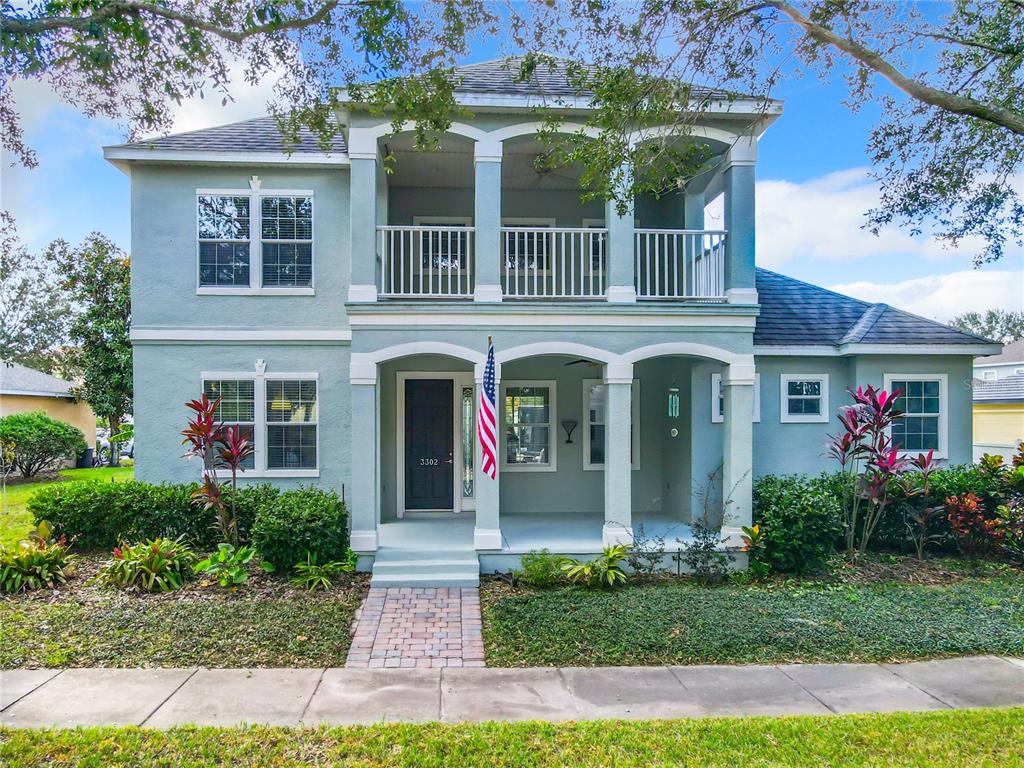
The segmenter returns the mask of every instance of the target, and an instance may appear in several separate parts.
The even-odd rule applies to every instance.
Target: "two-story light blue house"
[[[999,350],[984,340],[882,305],[871,305],[755,267],[754,188],[758,138],[782,111],[735,101],[709,113],[697,133],[720,159],[711,178],[659,199],[642,195],[624,216],[612,204],[580,203],[578,173],[536,171],[538,84],[517,82],[502,61],[462,67],[458,95],[476,118],[453,124],[437,153],[414,152],[409,134],[393,135],[389,120],[354,108],[339,117],[345,129],[327,154],[308,136],[286,155],[272,118],[258,119],[104,150],[107,158],[131,175],[137,477],[151,482],[195,479],[198,468],[179,459],[185,401],[204,391],[222,397],[222,416],[249,431],[257,449],[247,476],[284,485],[312,483],[344,493],[351,510],[351,542],[379,583],[465,584],[535,548],[580,556],[631,538],[637,528],[683,536],[690,520],[707,514],[729,540],[751,517],[751,481],[766,473],[817,472],[830,465],[823,448],[847,386],[874,384],[907,392],[898,438],[908,452],[929,449],[949,462],[970,462],[972,358]],[[493,336],[497,359],[500,469],[496,481],[481,475],[474,421],[488,336]],[[542,90],[561,95],[570,108],[566,130],[578,130],[589,100],[545,70]],[[704,210],[718,195],[724,198],[724,225],[708,230]],[[386,156],[395,157],[393,173],[383,172]]]

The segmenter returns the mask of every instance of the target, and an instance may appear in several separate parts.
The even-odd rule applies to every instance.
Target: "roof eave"
[[[873,344],[856,343],[811,345],[791,344],[754,344],[754,356],[842,356],[865,355],[919,355],[938,356],[942,355],[975,357],[990,354],[991,347],[996,345],[972,344]]]
[[[104,158],[125,173],[130,173],[131,163],[147,163],[237,165],[286,165],[294,167],[340,167],[349,165],[348,153],[334,153],[239,151],[189,150],[150,148],[115,145],[103,148]]]

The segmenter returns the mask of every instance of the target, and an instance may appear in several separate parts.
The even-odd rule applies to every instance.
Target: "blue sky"
[[[894,227],[876,238],[859,227],[877,192],[867,176],[866,143],[878,111],[871,105],[854,114],[842,104],[847,91],[841,83],[826,84],[813,75],[786,82],[775,94],[785,102],[784,113],[761,140],[758,168],[758,264],[821,285],[837,288],[870,301],[883,301],[926,316],[945,319],[968,309],[1024,308],[1024,252],[1011,252],[997,265],[972,270],[970,243],[955,251],[944,250],[926,236],[914,237]],[[76,241],[98,229],[127,249],[130,245],[129,178],[102,159],[102,145],[123,142],[125,131],[109,121],[87,118],[59,100],[42,83],[21,81],[14,85],[30,145],[39,153],[40,167],[31,171],[11,166],[11,157],[4,157],[0,203],[16,215],[23,238],[36,250],[58,237]],[[219,99],[188,101],[175,111],[175,130],[191,130],[264,114],[271,85],[235,88],[235,102],[223,108]],[[466,63],[493,57],[493,45],[481,44],[466,59]]]

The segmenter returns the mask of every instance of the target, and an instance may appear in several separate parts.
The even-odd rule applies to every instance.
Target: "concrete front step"
[[[437,552],[427,553],[402,550],[380,549],[376,555],[372,571],[371,588],[398,587],[479,587],[479,561],[475,553],[454,552],[449,556]]]

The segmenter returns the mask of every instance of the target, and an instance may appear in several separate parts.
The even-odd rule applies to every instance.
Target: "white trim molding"
[[[938,447],[934,452],[934,459],[948,459],[948,416],[949,412],[948,389],[948,375],[944,373],[883,373],[883,389],[892,392],[892,381],[939,381],[939,414],[909,414],[913,416],[938,416]],[[899,450],[901,456],[916,456],[927,451],[912,450]],[[899,410],[905,410],[901,406]]]
[[[476,302],[489,303],[499,303],[503,301],[503,292],[500,284],[477,284],[474,290],[473,299]]]
[[[830,419],[829,392],[829,374],[823,373],[814,373],[800,374],[782,373],[780,377],[780,423],[827,423]],[[791,396],[796,399],[819,399],[819,412],[815,414],[793,414],[789,412],[789,403],[788,384],[792,382],[818,382],[820,386],[820,395],[816,396],[797,395]]]
[[[360,552],[375,552],[378,548],[378,534],[376,530],[352,530],[350,534],[350,547],[353,551]]]
[[[610,303],[637,303],[637,298],[635,286],[631,285],[625,286],[609,285],[606,292],[606,300]]]
[[[349,156],[342,152],[336,154],[295,152],[295,153],[255,151],[214,151],[162,149],[141,147],[125,147],[110,146],[102,148],[105,159],[119,166],[131,161],[153,162],[216,164],[264,165],[321,166],[349,166]]]
[[[786,357],[805,356],[822,356],[835,357],[853,355],[930,355],[948,355],[952,356],[967,355],[978,357],[999,354],[1003,348],[998,345],[969,344],[947,345],[900,345],[851,343],[837,346],[831,345],[756,345],[753,350],[755,356],[782,356]]]
[[[731,288],[726,291],[726,301],[730,304],[736,304],[751,305],[758,304],[758,295],[756,289],[749,288]]]
[[[500,529],[492,529],[474,528],[474,549],[491,551],[496,550],[501,550],[503,546],[502,534]]]
[[[609,547],[618,545],[631,546],[634,542],[634,533],[632,528],[619,523],[605,521],[602,527],[602,542],[604,547]]]
[[[193,328],[162,328],[156,329],[134,328],[130,332],[130,340],[134,343],[155,343],[170,342],[193,343],[302,343],[325,344],[346,344],[351,342],[352,334],[350,329],[321,330],[317,329],[271,330],[251,330],[216,328],[209,329]]]
[[[353,303],[366,302],[372,303],[378,301],[378,291],[376,285],[369,285],[353,284],[349,286],[348,301]]]

